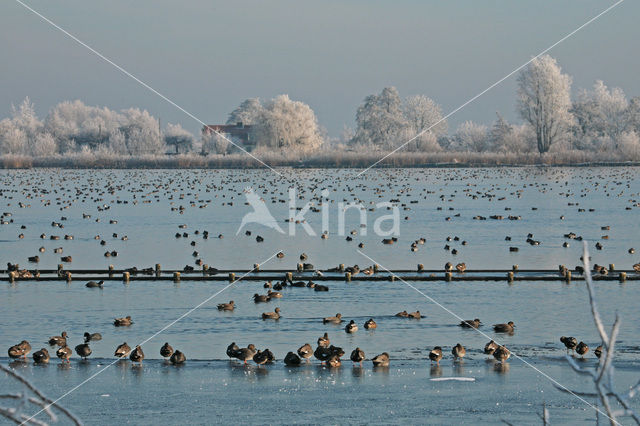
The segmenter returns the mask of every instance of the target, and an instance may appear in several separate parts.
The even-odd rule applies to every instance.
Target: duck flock
[[[284,364],[290,367],[300,366],[314,358],[330,368],[339,368],[342,364],[342,358],[346,353],[344,349],[332,344],[327,331],[317,341],[316,349],[309,343],[305,343],[296,350],[289,351],[284,357]],[[226,355],[231,359],[235,359],[244,363],[253,362],[258,365],[272,364],[276,362],[276,358],[272,351],[267,348],[260,350],[253,344],[241,348],[233,341],[226,349]],[[50,337],[47,342],[62,363],[69,363],[74,351],[68,346],[68,333],[64,330],[60,335]],[[132,362],[141,364],[145,357],[142,347],[137,344],[133,349],[125,342],[115,348],[114,357],[122,359],[129,358]],[[102,333],[84,332],[83,342],[75,346],[75,353],[85,362],[92,353],[90,343],[102,341]],[[483,347],[483,353],[501,363],[506,362],[511,356],[511,351],[505,346],[491,340]],[[159,354],[173,365],[180,365],[186,362],[186,355],[166,342],[160,349]],[[32,350],[31,344],[24,340],[8,348],[8,356],[14,360],[26,361]],[[574,337],[561,336],[560,341],[568,351],[574,351],[583,358],[589,351],[588,345]],[[34,364],[48,364],[51,356],[48,348],[44,347],[32,353]],[[375,368],[388,367],[390,363],[390,356],[387,351],[369,358]],[[493,324],[492,329],[496,333],[514,334],[516,329],[514,322],[510,321],[506,323]],[[351,351],[349,359],[355,364],[362,366],[363,362],[368,359],[365,353],[359,346]],[[454,363],[466,357],[467,349],[458,342],[450,350]],[[436,346],[428,352],[428,359],[438,364],[445,354],[441,346]],[[482,325],[481,319],[462,320],[457,326],[464,329],[479,329]],[[261,303],[282,297],[281,293],[269,291],[269,295],[254,295],[254,303]],[[133,323],[131,316],[114,318],[113,327],[130,327]],[[321,323],[326,324],[340,325],[344,322],[341,313],[323,318]],[[403,311],[396,314],[396,318],[419,319],[423,318],[419,311],[411,312]],[[262,320],[280,320],[280,309],[276,307],[274,311],[262,313]],[[359,326],[353,319],[344,325],[344,332],[349,334],[358,332]],[[233,311],[237,305],[233,300],[226,303],[217,304],[218,311]],[[370,330],[377,329],[378,325],[372,317],[363,323],[363,329]],[[594,351],[595,357],[600,358],[602,350],[601,344]],[[264,285],[270,288],[270,282]]]
[[[444,271],[464,273],[468,267],[494,267],[486,261],[512,264],[523,252],[553,259],[560,256],[578,261],[577,256],[564,255],[573,241],[590,240],[598,261],[593,272],[604,275],[615,271],[614,262],[640,272],[640,266],[628,233],[617,229],[614,215],[610,224],[583,219],[604,206],[589,202],[592,196],[616,206],[616,216],[633,215],[640,206],[637,169],[592,169],[586,170],[525,168],[521,169],[375,170],[375,179],[354,177],[353,173],[316,170],[289,170],[294,179],[283,180],[264,171],[219,171],[197,170],[154,171],[71,171],[29,170],[0,173],[0,199],[4,203],[0,219],[2,261],[8,264],[5,272],[24,279],[40,276],[39,269],[64,269],[79,265],[88,269],[103,269],[113,263],[135,274],[153,275],[154,268],[142,263],[153,257],[189,273],[206,268],[211,275],[230,266],[218,263],[221,258],[237,264],[254,265],[265,253],[279,249],[270,243],[279,236],[275,231],[254,225],[240,233],[240,219],[248,210],[245,194],[249,185],[270,208],[283,228],[291,223],[287,187],[295,187],[298,198],[310,202],[308,221],[319,218],[326,203],[334,207],[339,203],[357,203],[361,209],[375,215],[378,201],[389,201],[401,211],[401,235],[381,238],[365,232],[366,226],[352,225],[345,236],[320,231],[301,255],[289,256],[287,252],[300,249],[295,238],[288,243],[296,248],[279,251],[274,261],[292,270],[299,257],[303,271],[319,275],[323,274],[307,261],[312,257],[331,264],[346,263],[358,256],[357,251],[374,244],[377,250],[389,250],[385,261],[392,265],[396,261],[445,265]],[[70,345],[66,331],[47,340],[49,346],[33,351],[29,341],[16,342],[7,350],[11,359],[26,360],[30,354],[35,363],[47,363],[54,354],[65,364],[75,355],[86,360],[92,353],[91,346],[101,344],[102,334],[87,331],[78,345]],[[332,344],[327,332],[314,345],[300,341],[280,357],[288,367],[316,361],[337,368],[348,352]],[[267,294],[253,294],[255,304],[281,299],[284,287],[309,287],[333,297],[328,284],[287,280],[265,283]],[[241,348],[233,342],[227,347],[226,356],[243,363],[253,362],[259,365],[277,362],[270,349],[258,349],[253,343]],[[361,323],[338,314],[323,318],[323,324],[344,325],[345,334],[357,333],[360,326],[370,331],[378,327],[374,316]],[[367,354],[358,346],[349,353],[350,360],[359,365],[369,359],[377,367],[389,366],[392,351]],[[469,349],[458,343],[449,350],[437,345],[423,356],[437,364],[449,352],[454,360],[464,359]],[[126,342],[114,348],[114,356],[140,363],[146,358],[141,346],[130,347]],[[478,350],[500,362],[507,362],[512,351],[492,340]],[[158,354],[169,362],[178,366],[186,361],[186,353],[165,343]],[[589,346],[573,337],[562,336],[559,343],[581,356],[588,356]],[[563,208],[549,227],[550,217],[536,216],[550,199]],[[376,268],[353,265],[343,269],[354,276],[376,274]],[[512,321],[493,325],[493,332],[513,334],[516,327]],[[260,316],[265,321],[280,321],[284,312],[278,307]],[[401,311],[394,316],[410,320],[423,318],[420,312]],[[133,322],[130,315],[113,320],[114,327],[129,327]],[[480,329],[480,319],[462,321],[459,327]],[[571,229],[572,219],[586,221],[581,233]],[[105,281],[87,281],[86,288],[105,289]],[[233,311],[237,305],[232,301],[217,305],[220,311]],[[425,236],[425,222],[434,223],[432,232]],[[523,197],[531,199],[526,209],[519,203]],[[491,236],[483,232],[487,223],[491,223]],[[461,228],[454,225],[464,219],[468,224]],[[490,238],[493,245],[488,251],[485,239]],[[483,258],[483,264],[475,264],[473,258]],[[602,349],[598,346],[593,352],[598,358]],[[233,239],[235,246],[220,246]],[[159,225],[169,220],[170,228]]]

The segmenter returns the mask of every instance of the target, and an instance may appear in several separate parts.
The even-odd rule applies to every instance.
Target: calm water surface
[[[558,264],[579,265],[582,243],[562,237],[572,231],[588,240],[593,262],[628,270],[640,259],[628,249],[640,250],[638,218],[640,184],[638,168],[518,168],[510,169],[416,169],[372,171],[357,179],[351,170],[283,170],[286,180],[264,171],[3,171],[0,175],[2,211],[12,213],[0,227],[0,260],[31,268],[54,269],[64,254],[74,258],[66,268],[149,267],[159,263],[166,269],[180,269],[199,258],[212,267],[247,269],[260,262],[265,270],[294,268],[302,251],[317,268],[373,263],[357,252],[357,243],[365,243],[362,251],[386,268],[415,268],[419,262],[429,269],[441,269],[446,262],[464,262],[472,269],[500,268],[555,269]],[[227,421],[269,423],[495,423],[503,419],[516,423],[535,423],[543,402],[549,404],[554,423],[578,423],[593,417],[593,410],[578,400],[555,390],[550,381],[523,361],[567,386],[583,388],[586,383],[567,368],[559,336],[572,335],[594,347],[599,344],[589,311],[584,283],[506,282],[411,283],[460,317],[483,319],[482,333],[457,327],[458,319],[402,282],[346,282],[328,281],[329,293],[302,288],[285,288],[283,299],[255,305],[250,295],[266,292],[261,282],[240,281],[144,345],[147,359],[141,369],[124,362],[115,364],[62,401],[89,424],[180,422],[199,424]],[[103,340],[92,344],[93,354],[86,364],[74,358],[69,368],[60,367],[55,359],[47,367],[11,364],[56,398],[112,362],[114,347],[126,340],[131,346],[143,341],[225,286],[226,282],[106,282],[103,290],[86,289],[83,282],[29,282],[0,283],[0,321],[5,347],[26,338],[38,350],[48,337],[67,330],[73,347],[85,331],[102,332]],[[619,340],[618,383],[622,388],[638,381],[640,315],[637,283],[600,282],[595,285],[603,318],[610,325],[616,311],[623,319]],[[245,367],[227,360],[224,349],[231,342],[271,349],[279,360],[306,342],[313,344],[324,333],[348,352],[341,370],[327,370],[314,364],[291,370],[281,363],[266,367]],[[252,223],[236,234],[242,217],[250,211],[242,191],[250,186],[262,196],[277,222],[288,231],[288,187],[296,187],[298,208],[310,200],[319,206],[322,189],[327,189],[330,224],[329,239],[321,239],[321,213],[308,212],[305,216],[318,235],[310,236],[298,225],[295,238]],[[373,231],[373,221],[389,212],[374,205],[388,200],[400,206],[400,233],[396,244],[385,246]],[[490,338],[502,342],[525,360],[511,359],[506,370],[487,363],[481,349]],[[339,202],[358,202],[368,208],[367,235],[363,235],[356,209],[346,211],[346,231],[358,231],[350,242],[337,232]],[[358,345],[371,357],[386,350],[393,360],[388,370],[373,370],[369,361],[361,368],[352,368],[348,353]],[[190,359],[181,369],[165,365],[157,351],[166,340]],[[321,318],[339,313],[361,326],[358,332],[349,336],[340,325],[322,325]],[[512,320],[518,328],[513,336],[496,335],[488,325]],[[453,365],[449,349],[460,341],[469,351],[463,365]],[[426,353],[437,344],[447,353],[439,368],[431,368]],[[277,322],[260,320],[260,314],[280,306],[283,318]],[[136,323],[124,329],[111,326],[112,319],[130,314]],[[217,311],[215,304],[233,299],[238,306],[232,314]],[[474,377],[476,382],[433,382],[431,377]],[[395,312],[421,310],[421,320],[399,319]],[[379,325],[375,331],[363,330],[363,322],[373,316]],[[427,242],[411,253],[410,244],[422,236]],[[533,247],[525,242],[529,232],[541,244]],[[286,257],[263,262],[281,249]],[[1,377],[0,391],[15,387]],[[40,255],[38,265],[27,263],[28,256]],[[117,250],[118,257],[103,257],[106,250]],[[457,256],[442,248],[447,244],[458,250]],[[504,215],[505,220],[489,220],[490,215]],[[591,351],[584,364],[595,365]],[[52,253],[55,247],[64,247],[63,255]],[[210,239],[202,239],[202,230],[209,231]],[[176,232],[190,236],[176,239]]]

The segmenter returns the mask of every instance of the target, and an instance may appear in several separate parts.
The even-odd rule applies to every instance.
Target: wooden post
[[[181,277],[181,273],[179,272],[174,272],[173,277],[173,282],[176,283],[180,282]]]
[[[345,281],[350,282],[351,282],[351,272],[346,272],[345,275]]]
[[[155,275],[156,277],[160,277],[161,275],[161,263],[160,265],[159,263],[155,265]]]
[[[514,273],[515,272],[511,271],[510,272],[509,271],[507,275],[508,281],[509,283],[513,283],[514,281]]]
[[[395,274],[391,274],[390,278],[391,282],[395,282],[396,280],[396,276]]]
[[[446,272],[445,275],[445,279],[447,282],[451,282],[452,280],[452,273],[450,272]]]
[[[130,273],[125,271],[124,273],[123,271],[123,282],[127,284],[130,282]]]
[[[293,282],[293,276],[292,272],[287,272],[286,275],[286,280],[291,282],[292,280]]]
[[[571,281],[572,274],[570,270],[567,270],[566,272],[565,279],[567,283],[570,283]]]
[[[610,263],[609,266],[609,271],[611,272],[615,271],[615,265],[612,263]]]
[[[627,278],[627,276],[626,272],[621,272],[619,275],[619,282],[621,283],[625,283]]]
[[[422,264],[418,264],[417,267],[418,272],[422,272],[424,269],[424,265]]]
[[[236,282],[235,281],[235,273],[231,272],[232,273],[229,273],[228,279],[230,283]]]
[[[109,268],[109,274],[108,272],[109,278],[113,277],[114,269],[114,265],[110,264],[112,265],[109,265],[108,270]]]

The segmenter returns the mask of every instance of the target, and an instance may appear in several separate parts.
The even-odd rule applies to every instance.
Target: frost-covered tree
[[[33,104],[28,97],[17,107],[12,105],[10,119],[5,119],[0,122],[0,152],[7,154],[16,154],[31,155],[36,144],[36,140],[43,128],[43,124],[37,117]]]
[[[618,136],[617,145],[622,155],[625,160],[634,161],[640,160],[640,137],[634,130],[629,132],[623,132]]]
[[[54,137],[58,144],[61,152],[72,151],[78,146],[86,145],[92,148],[108,143],[111,134],[123,125],[124,117],[111,109],[85,105],[81,100],[61,102],[51,109],[45,121],[45,129]]]
[[[125,124],[119,129],[125,134],[128,150],[131,155],[162,154],[166,151],[166,146],[160,134],[158,120],[151,116],[148,111],[135,108],[130,108],[122,112]]]
[[[636,133],[640,133],[640,97],[635,97],[630,100],[626,113],[626,120],[628,124],[628,128],[636,132]]]
[[[11,119],[5,119],[0,122],[0,152],[3,154],[24,154],[28,145],[26,133],[15,125]]]
[[[194,140],[194,136],[189,132],[183,128],[180,124],[168,124],[166,129],[164,133],[164,140],[166,144],[174,148],[176,153],[184,153],[190,151],[193,147]]]
[[[203,133],[201,143],[201,154],[210,154],[214,153],[218,154],[225,155],[230,152],[231,144],[228,139],[224,137],[224,136],[214,132],[210,132],[206,133]]]
[[[592,91],[582,90],[572,110],[577,122],[577,127],[576,138],[579,139],[601,138],[605,137],[617,139],[620,134],[629,129],[630,126],[628,113],[629,103],[623,91],[619,88],[609,89],[600,79],[595,83]]]
[[[403,103],[403,113],[406,124],[405,138],[402,140],[409,140],[422,132],[411,145],[420,151],[430,151],[439,150],[439,146],[437,143],[437,138],[445,134],[447,130],[447,121],[442,119],[442,114],[441,107],[428,97],[423,95],[408,96]]]
[[[491,145],[489,136],[487,130],[487,126],[474,123],[470,121],[466,121],[459,126],[456,131],[453,138],[454,140],[453,144],[457,151],[480,152],[488,151]]]
[[[526,69],[522,71],[518,78],[518,106],[522,118],[532,126],[536,134],[537,146],[540,153],[548,152],[552,144],[566,138],[568,130],[573,120],[571,110],[570,89],[572,80],[569,75],[563,74],[555,59],[547,55],[533,60]]]
[[[117,129],[109,135],[108,146],[109,150],[114,154],[121,155],[126,155],[130,153],[127,147],[127,143],[126,138],[123,132]]]
[[[364,100],[363,104],[358,108],[356,115],[356,133],[353,142],[365,145],[371,145],[385,149],[393,148],[403,142],[402,136],[406,136],[406,131],[407,121],[404,116],[402,103],[396,87],[388,87],[383,89],[381,93],[367,96]]]
[[[245,125],[251,125],[256,123],[256,120],[261,114],[263,107],[259,98],[251,98],[244,101],[235,109],[229,114],[226,124],[233,125],[238,123],[242,123]]]
[[[37,157],[43,157],[50,156],[55,154],[57,150],[57,145],[54,137],[50,133],[44,132],[36,135],[30,150],[30,154]]]
[[[290,100],[287,95],[280,95],[265,104],[255,122],[253,130],[257,146],[273,149],[279,149],[289,152],[307,153],[317,149],[324,142],[313,110],[306,103]]]

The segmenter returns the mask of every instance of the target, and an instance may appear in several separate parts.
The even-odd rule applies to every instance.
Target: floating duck
[[[349,324],[346,325],[345,330],[348,333],[355,333],[358,329],[358,327],[354,320],[351,320]]]

